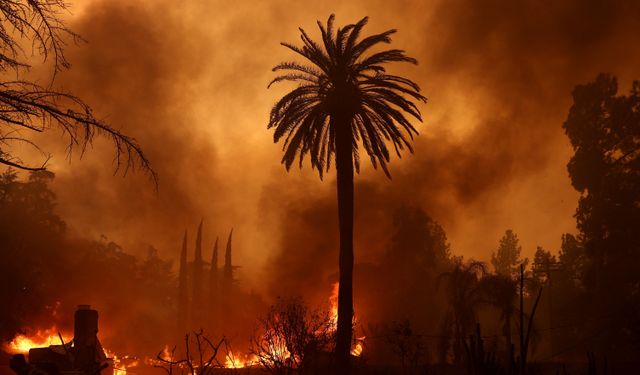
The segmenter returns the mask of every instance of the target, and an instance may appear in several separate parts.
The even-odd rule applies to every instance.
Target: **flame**
[[[362,355],[364,347],[364,341],[366,337],[364,336],[363,336],[356,339],[354,344],[351,349],[351,355],[356,357],[360,357]]]
[[[339,286],[339,282],[335,282],[332,286],[332,290],[331,294],[329,298],[330,307],[330,311],[332,324],[334,330],[337,330],[338,312],[338,300]]]
[[[337,330],[338,312],[338,304],[339,282],[335,282],[332,286],[332,292],[329,298],[331,319],[333,330]],[[354,340],[351,350],[351,355],[357,357],[361,356],[363,352],[364,348],[364,341],[366,337],[362,336]],[[353,321],[354,325],[357,321],[355,316]]]
[[[31,348],[46,347],[52,345],[62,345],[62,344],[58,335],[59,329],[55,326],[48,329],[38,330],[31,334],[17,334],[10,342],[3,344],[3,350],[11,354],[27,354]],[[70,335],[62,333],[62,336],[65,343],[71,341]]]
[[[165,345],[165,346],[160,357],[164,360],[168,361],[172,361],[173,357],[168,345]]]
[[[259,363],[257,356],[253,355],[249,356],[245,356],[242,359],[240,355],[235,355],[230,350],[227,355],[224,367],[227,368],[233,368],[233,369],[249,367],[256,365]]]
[[[61,344],[57,327],[53,326],[49,329],[39,330],[32,334],[22,334],[15,336],[13,340],[4,344],[3,349],[7,352],[13,354],[26,354],[31,348],[44,347]],[[140,362],[137,357],[126,355],[121,355],[104,348],[105,355],[112,364],[113,375],[127,375],[128,370],[138,366]],[[234,369],[256,366],[260,364],[258,356],[254,354],[249,355],[235,354],[230,350],[225,359],[224,367]],[[332,290],[329,298],[331,326],[333,330],[337,330],[338,312],[338,302],[339,282],[332,283]],[[361,356],[364,350],[364,341],[366,337],[362,336],[355,339],[351,349],[351,355],[357,357]],[[292,354],[283,346],[272,348],[272,357],[288,359]],[[166,344],[160,355],[161,360],[172,361],[174,355]],[[157,359],[146,357],[143,362],[147,365],[157,366],[163,363]],[[66,344],[71,341],[70,335],[62,334],[63,339]],[[56,304],[52,309],[54,316],[60,304]]]
[[[128,355],[120,356],[104,347],[103,349],[106,356],[112,361],[113,375],[126,375],[128,370],[128,369],[136,367],[139,365],[139,361],[137,357]]]

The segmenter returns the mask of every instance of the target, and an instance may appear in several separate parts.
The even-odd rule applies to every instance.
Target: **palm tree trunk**
[[[353,167],[352,134],[349,122],[336,119],[335,127],[336,131],[336,153],[337,187],[340,244],[339,253],[339,279],[338,302],[338,316],[336,338],[336,358],[339,371],[347,375],[350,371],[350,352],[352,336],[353,302],[353,284],[352,286],[354,260],[353,247],[354,175]]]

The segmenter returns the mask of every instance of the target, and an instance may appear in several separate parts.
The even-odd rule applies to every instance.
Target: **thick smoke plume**
[[[525,254],[531,255],[537,245],[556,250],[562,233],[575,231],[573,215],[578,197],[570,185],[565,166],[571,151],[560,127],[569,109],[571,88],[603,71],[617,74],[623,84],[638,76],[639,7],[628,2],[568,1],[550,5],[534,1],[503,2],[423,1],[298,2],[294,1],[236,2],[231,6],[224,2],[115,1],[95,0],[84,2],[69,19],[71,27],[89,41],[68,51],[74,68],[60,76],[58,83],[93,104],[96,114],[135,137],[144,148],[161,178],[157,194],[142,175],[113,176],[108,145],[97,142],[93,150],[69,165],[59,152],[53,162],[60,212],[78,232],[96,237],[103,234],[130,249],[144,251],[147,243],[156,246],[163,256],[177,259],[181,236],[186,227],[194,234],[197,222],[204,216],[204,258],[208,258],[216,235],[223,236],[234,226],[241,285],[272,294],[310,292],[321,294],[316,282],[328,282],[337,265],[337,228],[334,180],[330,177],[321,183],[308,166],[287,174],[279,164],[280,150],[266,129],[269,107],[287,87],[266,90],[273,64],[295,58],[277,43],[298,40],[298,25],[317,35],[315,21],[336,12],[338,24],[353,22],[366,15],[371,17],[366,33],[398,28],[393,44],[417,58],[421,65],[391,68],[419,82],[430,102],[420,107],[425,117],[413,154],[391,163],[392,181],[365,165],[356,185],[356,254],[358,261],[377,262],[390,237],[391,219],[396,208],[405,205],[421,207],[446,229],[454,253],[487,260],[505,228],[513,228],[522,240]]]

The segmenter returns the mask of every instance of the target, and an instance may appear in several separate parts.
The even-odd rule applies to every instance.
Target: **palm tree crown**
[[[392,49],[365,55],[370,48],[380,43],[390,43],[390,36],[397,30],[391,30],[358,40],[362,29],[368,21],[367,17],[333,32],[334,15],[330,15],[325,27],[318,21],[324,48],[312,40],[304,30],[300,28],[303,46],[299,47],[286,43],[280,43],[306,58],[311,64],[305,65],[294,62],[286,62],[276,65],[272,70],[283,73],[272,80],[269,86],[280,81],[294,81],[300,85],[278,100],[271,111],[268,128],[274,128],[274,142],[285,136],[282,162],[288,171],[298,155],[300,167],[306,154],[310,155],[312,168],[317,169],[321,179],[324,171],[328,171],[336,150],[336,136],[339,126],[349,126],[355,170],[359,171],[358,147],[360,143],[370,158],[375,169],[379,165],[389,177],[387,165],[390,159],[387,143],[391,142],[398,156],[405,147],[413,153],[410,141],[417,132],[405,116],[405,112],[422,122],[420,111],[411,99],[426,102],[426,98],[420,94],[418,85],[410,80],[399,76],[387,74],[383,64],[391,62],[406,62],[417,64],[416,59],[406,56],[404,50]]]

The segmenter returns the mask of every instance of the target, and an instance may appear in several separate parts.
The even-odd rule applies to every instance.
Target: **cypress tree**
[[[187,231],[185,230],[180,258],[178,285],[177,327],[176,327],[178,335],[182,335],[187,329],[188,300],[187,283]]]
[[[213,252],[210,265],[209,278],[209,290],[208,309],[210,324],[211,327],[215,329],[218,316],[219,295],[218,286],[219,282],[218,265],[218,237],[216,237],[215,243],[213,248]]]
[[[225,255],[224,273],[223,278],[224,276],[225,292],[230,294],[231,285],[233,281],[233,277],[232,254],[232,238],[233,230],[232,228],[228,238]]]
[[[202,275],[203,271],[202,248],[202,230],[203,220],[201,220],[197,234],[195,248],[195,256],[193,266],[193,279],[192,312],[192,322],[193,328],[201,328],[202,324],[203,310],[202,289],[203,279]]]

